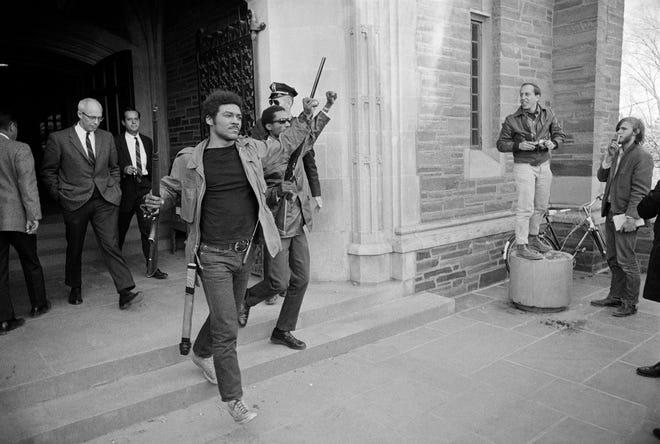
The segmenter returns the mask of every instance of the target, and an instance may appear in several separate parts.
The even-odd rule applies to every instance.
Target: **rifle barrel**
[[[312,89],[310,96],[310,98],[313,98],[315,94],[320,78],[326,59],[326,57],[322,57],[316,76]]]

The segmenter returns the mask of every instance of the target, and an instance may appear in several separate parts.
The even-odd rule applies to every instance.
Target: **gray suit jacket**
[[[86,203],[91,197],[96,187],[107,202],[118,206],[121,200],[120,177],[120,171],[117,160],[117,152],[113,137],[110,133],[100,129],[95,130],[95,164],[90,161],[73,127],[50,134],[46,146],[41,171],[43,181],[47,188],[50,195],[67,211],[74,211]]]
[[[30,147],[26,144],[11,140],[0,134],[0,231],[16,231],[25,232],[27,220],[40,220],[42,216],[32,153]]]

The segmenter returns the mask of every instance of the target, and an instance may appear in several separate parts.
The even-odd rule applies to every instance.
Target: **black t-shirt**
[[[200,223],[201,241],[211,245],[237,241],[251,238],[258,216],[258,203],[242,165],[236,146],[205,149],[203,156],[203,161],[206,185],[206,189],[202,203],[201,219]]]

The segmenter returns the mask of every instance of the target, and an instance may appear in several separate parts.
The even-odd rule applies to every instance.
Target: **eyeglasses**
[[[91,116],[81,111],[81,112],[85,117],[91,121],[98,121],[99,123],[103,121],[105,117],[101,116]]]
[[[285,119],[274,120],[273,123],[277,123],[282,124],[289,123],[289,124],[291,123],[291,119],[289,118]]]

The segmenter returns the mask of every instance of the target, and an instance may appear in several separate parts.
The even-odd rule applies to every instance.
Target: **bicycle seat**
[[[549,215],[553,215],[557,214],[564,213],[571,211],[573,209],[568,208],[558,207],[548,207],[548,213]]]

